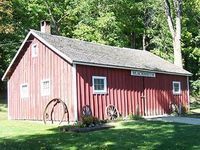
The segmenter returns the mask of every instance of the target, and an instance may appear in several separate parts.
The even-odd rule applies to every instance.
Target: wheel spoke
[[[91,109],[88,105],[84,105],[86,106],[83,106],[82,111],[82,115],[85,116],[91,116],[92,114]]]
[[[118,116],[118,112],[116,108],[114,107],[116,106],[110,105],[106,107],[106,113],[107,117],[109,120],[113,120],[117,118]]]

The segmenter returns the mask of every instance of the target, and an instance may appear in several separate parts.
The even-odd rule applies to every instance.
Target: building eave
[[[171,72],[162,71],[154,70],[147,69],[141,68],[137,68],[125,66],[114,65],[104,64],[100,64],[88,62],[74,61],[73,60],[73,64],[82,65],[90,66],[99,67],[111,68],[120,69],[133,70],[142,71],[146,71],[155,73],[166,74],[172,75],[187,76],[192,76],[192,74],[181,73]]]

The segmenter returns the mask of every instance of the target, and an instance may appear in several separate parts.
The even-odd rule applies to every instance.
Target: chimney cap
[[[50,34],[51,32],[51,28],[50,21],[46,20],[42,20],[41,22],[40,20],[40,26],[41,32],[45,33],[49,33]]]
[[[41,20],[40,23],[42,24],[47,23],[45,24],[50,24],[50,21],[48,20]]]

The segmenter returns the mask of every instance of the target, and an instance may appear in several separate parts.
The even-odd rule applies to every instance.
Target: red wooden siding
[[[67,105],[70,112],[70,120],[74,120],[73,105],[71,100],[72,98],[72,79],[71,81],[72,73],[72,66],[52,51],[46,46],[35,38],[31,37],[29,40],[23,50],[25,55],[21,54],[21,58],[19,62],[9,80],[9,93],[8,97],[9,101],[9,115],[11,119],[25,119],[38,120],[42,120],[42,116],[44,108],[49,101],[54,98],[61,98]],[[41,96],[41,80],[45,79],[50,79],[50,96]],[[20,98],[20,84],[22,84],[27,82],[29,90],[29,98]],[[31,53],[31,45],[37,42],[39,50],[38,57],[32,58]],[[59,118],[62,113],[62,108],[57,107],[55,112],[55,118]]]
[[[175,102],[178,104],[180,101],[186,105],[188,104],[187,87],[187,77],[171,75],[161,74],[156,73],[156,78],[140,77],[131,76],[131,70],[116,69],[97,67],[85,66],[81,65],[77,65],[77,81],[78,115],[80,120],[81,108],[85,105],[90,105],[93,115],[101,119],[105,119],[105,109],[107,105],[112,104],[116,106],[122,116],[126,116],[131,113],[136,114],[138,109],[141,115],[153,116],[154,115],[161,115],[169,113],[169,106],[171,102]],[[108,94],[93,94],[92,83],[92,76],[107,76],[107,88]],[[172,90],[172,81],[181,81],[181,89],[182,91],[180,95],[173,95]],[[142,101],[141,96],[145,95],[146,99]]]
[[[13,72],[8,82],[9,115],[11,119],[18,119],[41,120],[44,108],[49,101],[54,98],[61,98],[67,105],[69,112],[70,120],[73,121],[75,120],[74,106],[75,102],[73,98],[76,95],[75,91],[77,90],[78,116],[80,120],[81,112],[81,108],[85,105],[90,105],[93,115],[101,119],[105,119],[105,109],[107,105],[112,104],[116,106],[122,116],[124,117],[131,113],[150,116],[157,115],[161,115],[169,113],[169,107],[170,103],[182,103],[186,105],[188,104],[187,85],[187,77],[183,76],[179,76],[162,74],[156,74],[156,78],[140,77],[131,76],[131,72],[130,70],[95,67],[80,65],[76,65],[76,78],[77,88],[76,90],[72,80],[72,66],[67,62],[34,37],[30,37],[22,50],[22,52],[18,58],[18,63],[14,65],[15,67]],[[103,76],[107,77],[107,94],[93,94],[92,81],[92,76]],[[41,96],[41,80],[44,80],[49,78],[51,87],[50,96]],[[20,84],[28,83],[29,93],[29,98],[20,98]],[[173,95],[172,90],[172,81],[181,81],[181,94],[177,95]],[[37,42],[39,49],[38,57],[31,58],[31,46]],[[62,107],[55,107],[55,118],[58,120],[62,113]],[[145,96],[144,100],[140,97]],[[73,91],[75,95],[72,95]]]

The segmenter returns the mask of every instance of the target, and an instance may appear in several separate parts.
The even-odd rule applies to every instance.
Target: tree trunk
[[[142,46],[143,44],[143,50],[146,50],[146,35],[147,34],[143,33]]]
[[[173,0],[176,11],[176,16],[175,25],[174,27],[174,23],[172,19],[171,9],[169,0],[165,0],[165,10],[167,18],[168,25],[173,39],[174,58],[174,64],[180,67],[183,67],[181,51],[181,15],[182,9],[181,11],[182,0]]]
[[[177,17],[176,20],[176,31],[173,42],[174,54],[174,64],[178,66],[183,67],[182,61],[181,48],[181,19]]]
[[[47,0],[44,1],[47,8],[49,12],[50,18],[51,16],[51,21],[53,24],[53,28],[56,35],[59,35],[59,31],[60,29],[58,23],[58,21],[57,23],[54,17],[50,6]]]
[[[131,38],[131,48],[135,49],[136,47],[136,37],[135,32],[131,32],[131,36],[130,34]]]

